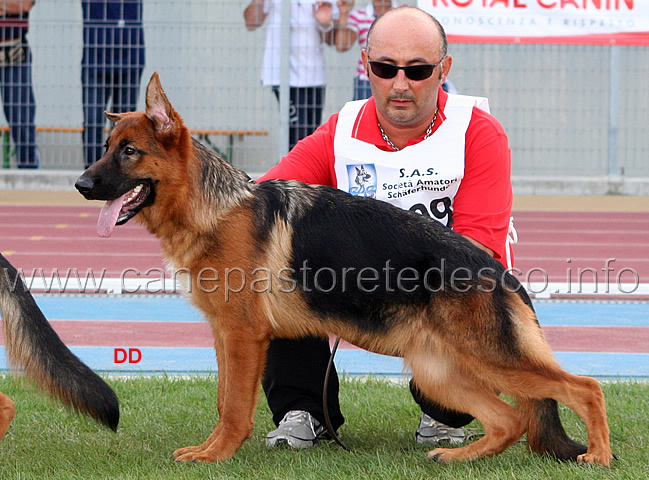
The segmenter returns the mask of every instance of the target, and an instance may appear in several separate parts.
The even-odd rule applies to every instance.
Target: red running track
[[[591,282],[596,276],[600,282],[604,282],[607,268],[611,269],[608,275],[612,282],[619,277],[622,282],[635,282],[634,273],[636,272],[640,283],[649,283],[649,212],[535,212],[514,212],[515,225],[519,235],[519,242],[515,247],[515,267],[523,273],[519,278],[541,279],[540,269],[547,273],[550,282],[560,282],[577,281],[580,275],[584,282]]]
[[[105,277],[120,277],[128,268],[143,273],[152,268],[165,268],[161,255],[159,241],[140,226],[134,222],[116,228],[113,236],[107,239],[99,238],[96,233],[96,221],[100,210],[95,207],[70,207],[0,206],[0,232],[2,232],[0,250],[18,269],[22,268],[26,276],[41,268],[47,277],[54,271],[62,273],[75,268],[82,274],[91,269],[97,275],[105,269]]]
[[[520,211],[513,214],[520,242],[515,247],[515,267],[521,280],[558,282],[577,281],[580,275],[584,282],[592,282],[596,275],[602,283],[606,274],[612,283],[619,277],[622,282],[632,282],[649,283],[649,213],[593,212],[544,212]],[[55,269],[61,273],[73,268],[84,274],[90,268],[98,275],[105,268],[105,277],[119,277],[125,273],[139,272],[143,275],[149,269],[165,269],[159,242],[133,221],[116,228],[112,237],[105,239],[97,237],[95,227],[99,211],[95,206],[81,207],[0,206],[0,250],[18,268],[22,268],[28,277],[36,269],[42,269],[47,276]]]
[[[89,321],[67,320],[54,320],[50,323],[67,346],[99,346],[112,347],[118,346],[151,347],[174,347],[213,348],[213,340],[210,326],[204,322],[109,321],[95,320]],[[615,327],[543,326],[544,334],[553,351],[570,352],[583,352],[640,353],[649,353],[649,327]],[[358,348],[345,341],[341,341],[340,348]],[[4,344],[2,332],[0,329],[0,345]]]
[[[128,270],[144,273],[150,269],[165,269],[159,242],[134,222],[116,228],[112,238],[106,239],[97,238],[95,227],[99,209],[90,205],[86,207],[68,207],[0,206],[0,251],[28,276],[40,268],[48,278],[56,269],[60,274],[75,268],[82,274],[90,269],[97,274],[106,269],[105,277],[118,277]],[[566,282],[570,271],[574,281],[580,269],[594,269],[602,282],[607,264],[612,270],[608,273],[611,280],[626,269],[633,269],[641,283],[649,283],[649,213],[583,212],[541,212],[522,211],[513,213],[520,242],[515,246],[516,268],[522,273],[518,278],[536,280],[542,270],[550,282]],[[54,320],[52,324],[66,344],[73,346],[99,346],[132,345],[140,347],[161,347],[182,345],[188,347],[212,347],[213,342],[208,324],[193,322],[94,321]],[[622,327],[603,327],[545,326],[544,333],[554,351],[571,352],[590,352],[649,353],[649,327],[636,326]],[[591,282],[594,274],[590,272],[583,276],[585,282]],[[342,344],[340,348],[354,348],[348,344]]]

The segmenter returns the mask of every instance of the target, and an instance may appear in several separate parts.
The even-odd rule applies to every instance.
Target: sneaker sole
[[[298,450],[301,450],[314,447],[317,442],[315,441],[311,441],[294,438],[282,438],[278,439],[266,440],[266,444],[267,448],[290,448]]]
[[[422,445],[439,445],[448,444],[456,446],[456,445],[460,445],[466,442],[466,439],[454,439],[450,438],[440,439],[436,439],[421,437],[416,437],[416,443]]]

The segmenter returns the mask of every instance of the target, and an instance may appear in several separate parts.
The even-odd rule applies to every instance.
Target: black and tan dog
[[[56,398],[75,410],[89,415],[99,422],[116,431],[119,419],[119,408],[118,399],[112,389],[65,346],[44,316],[15,268],[4,256],[0,255],[0,311],[2,315],[4,340],[7,357],[13,366],[25,372],[26,376],[52,397]],[[0,440],[2,439],[15,415],[15,405],[11,399],[0,392]]]
[[[428,454],[440,462],[467,460],[500,453],[526,433],[531,450],[582,463],[609,465],[612,459],[603,393],[595,379],[568,374],[560,368],[545,340],[529,299],[519,283],[496,261],[442,225],[379,201],[351,196],[336,189],[290,181],[251,182],[245,173],[236,169],[192,139],[180,116],[173,110],[155,73],[147,88],[145,113],[106,114],[115,125],[108,141],[106,154],[77,180],[76,187],[86,198],[107,201],[97,226],[100,235],[109,235],[114,227],[134,217],[161,240],[164,254],[172,266],[185,272],[191,299],[204,313],[212,326],[219,371],[218,408],[220,418],[213,432],[202,445],[178,449],[174,454],[178,461],[217,461],[229,458],[251,434],[259,386],[269,339],[334,334],[368,350],[403,357],[420,391],[449,408],[470,413],[482,423],[487,434],[475,443],[455,449],[435,449]],[[588,448],[569,440],[559,420],[556,400],[569,406],[585,421],[588,433]],[[516,399],[516,408],[499,398],[498,391]]]

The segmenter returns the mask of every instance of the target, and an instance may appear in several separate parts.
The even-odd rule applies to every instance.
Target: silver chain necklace
[[[400,149],[394,145],[382,128],[379,121],[377,121],[378,126],[382,137],[385,142],[395,151],[399,151]],[[434,116],[431,123],[428,128],[425,134],[424,139],[425,140],[430,137],[435,122],[438,114],[438,109],[436,109]]]

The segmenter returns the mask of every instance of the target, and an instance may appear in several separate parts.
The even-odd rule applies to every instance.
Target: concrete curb
[[[514,176],[512,180],[515,197],[514,210],[564,210],[587,211],[599,210],[606,211],[649,211],[649,178],[575,177],[550,177]],[[76,191],[73,185],[83,170],[34,170],[0,169],[0,204],[31,205],[82,205],[87,206],[96,202],[87,203]],[[258,178],[263,173],[251,172],[251,178]]]
[[[570,177],[538,176],[512,176],[513,192],[518,195],[593,195],[597,196],[604,195],[619,195],[642,196],[649,195],[649,177],[637,177],[633,178],[625,177]]]
[[[76,180],[81,174],[83,170],[35,170],[27,169],[23,170],[13,169],[0,170],[0,189],[5,190],[32,190],[55,191],[69,191],[74,190],[74,184]]]

